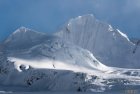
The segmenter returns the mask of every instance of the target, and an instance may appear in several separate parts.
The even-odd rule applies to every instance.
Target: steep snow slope
[[[26,28],[22,28],[15,32],[9,37],[7,39],[1,46],[0,55],[0,91],[6,90],[7,91],[63,91],[84,91],[99,92],[111,90],[123,90],[129,88],[134,89],[132,88],[136,89],[140,87],[140,70],[128,69],[124,69],[108,67],[99,62],[93,55],[93,54],[86,50],[74,45],[65,42],[60,38],[56,36],[52,35],[48,35],[32,31],[32,30]],[[33,41],[33,40],[38,40],[34,42]],[[24,37],[19,37],[17,36],[22,36]],[[32,35],[36,35],[37,36],[32,36]]]
[[[33,66],[31,67],[40,68],[50,68],[63,69],[67,69],[71,70],[75,69],[80,70],[80,67],[84,69],[84,68],[92,70],[98,70],[107,71],[107,67],[99,62],[90,52],[79,47],[66,43],[63,42],[63,40],[57,37],[52,35],[48,36],[46,35],[44,40],[37,39],[39,38],[35,36],[34,35],[35,40],[41,41],[41,42],[33,46],[30,46],[28,44],[33,45],[32,42],[32,40],[28,40],[28,42],[27,43],[25,42],[21,42],[22,38],[20,39],[17,38],[18,34],[19,34],[22,36],[29,36],[28,39],[31,39],[30,36],[36,34],[37,32],[30,31],[26,30],[26,35],[22,30],[18,32],[14,32],[14,40],[11,40],[9,38],[5,41],[10,40],[10,41],[9,42],[14,44],[17,46],[13,47],[13,49],[9,49],[10,48],[11,48],[11,44],[7,44],[5,48],[6,48],[7,54],[9,58],[9,60],[14,61],[16,61],[15,64],[28,64]],[[26,45],[30,47],[24,49],[22,48],[17,48],[20,47],[16,45]],[[7,48],[8,46],[8,51]],[[40,35],[39,33],[38,35]],[[24,41],[24,37],[23,40]],[[15,40],[17,41],[14,41]],[[38,63],[39,62],[41,63]]]
[[[140,58],[139,57],[140,53],[136,54],[135,54],[133,50],[135,49],[135,44],[134,44],[130,41],[126,35],[117,29],[112,28],[112,26],[97,20],[94,16],[89,14],[89,15],[80,16],[76,18],[72,19],[58,32],[56,32],[56,35],[62,38],[66,41],[68,41],[81,47],[87,49],[92,52],[97,59],[103,63],[110,66],[120,67],[133,68],[138,68],[140,67],[139,60],[140,62]]]

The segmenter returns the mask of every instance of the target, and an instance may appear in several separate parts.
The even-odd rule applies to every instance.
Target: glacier
[[[114,29],[111,25],[98,21],[93,15],[89,14],[89,15],[80,16],[76,18],[72,19],[62,27],[62,29],[52,34],[41,33],[34,30],[23,27],[21,27],[14,32],[4,41],[0,45],[0,91],[13,92],[35,92],[39,91],[56,92],[99,92],[122,91],[132,89],[139,90],[140,86],[140,69],[132,69],[135,68],[139,68],[139,56],[140,50],[139,41],[132,41],[123,33],[119,29]],[[126,68],[120,68],[124,66]]]

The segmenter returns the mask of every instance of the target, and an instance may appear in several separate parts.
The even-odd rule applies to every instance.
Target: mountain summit
[[[139,43],[138,41],[137,45],[132,43],[125,34],[118,30],[113,28],[112,26],[99,21],[92,15],[88,15],[80,16],[76,18],[70,20],[67,25],[65,25],[61,31],[53,33],[54,34],[50,35],[43,33],[37,32],[33,30],[23,27],[19,28],[8,37],[0,46],[0,91],[6,90],[9,91],[27,92],[38,91],[68,91],[75,92],[73,91],[88,92],[100,92],[114,90],[118,91],[125,90],[130,88],[135,90],[140,88],[140,69],[126,69],[114,67],[110,67],[106,65],[125,67],[135,67],[135,68],[140,66],[139,61],[140,61],[139,56],[140,54]]]
[[[38,43],[39,43],[45,39],[47,35],[43,33],[34,31],[34,30],[29,29],[24,27],[21,27],[14,32],[5,40],[4,45],[6,45],[7,49],[14,49],[12,50],[17,49],[21,49],[19,48],[25,49]]]
[[[95,55],[95,57],[103,63],[110,66],[123,67],[135,68],[139,68],[140,66],[138,63],[140,61],[138,53],[139,52],[138,49],[136,53],[134,53],[135,45],[129,39],[126,34],[122,33],[120,30],[116,29],[115,29],[110,25],[105,23],[98,20],[92,15],[87,14],[89,15],[80,16],[72,19],[58,32],[56,32],[56,35],[62,38],[63,40],[68,41],[72,43],[90,51]]]

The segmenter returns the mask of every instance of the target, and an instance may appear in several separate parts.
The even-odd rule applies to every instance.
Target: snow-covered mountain
[[[1,46],[2,50],[0,51],[1,53],[0,58],[1,56],[0,62],[1,60],[0,73],[0,81],[1,89],[7,90],[18,91],[23,91],[27,90],[28,91],[37,90],[58,91],[86,91],[92,89],[94,89],[100,91],[105,90],[108,86],[101,84],[102,79],[96,81],[102,85],[97,85],[95,81],[95,85],[90,85],[91,78],[95,78],[100,75],[104,72],[110,72],[111,68],[108,67],[99,62],[93,55],[93,54],[88,51],[76,46],[66,43],[61,39],[57,36],[44,34],[30,30],[31,29],[24,28],[22,27],[17,30],[6,39]],[[12,88],[7,88],[8,86],[12,86]],[[95,88],[91,88],[95,86],[97,87]],[[93,73],[95,74],[97,75],[93,75]],[[41,85],[44,84],[45,82],[45,85]],[[35,42],[32,41],[35,40]],[[32,36],[35,35],[37,36]]]
[[[84,16],[81,16],[75,19],[70,20],[69,24],[61,31],[51,35],[44,33],[37,32],[33,30],[23,27],[19,28],[8,37],[0,46],[0,90],[11,91],[69,91],[98,92],[114,90],[124,90],[129,88],[134,89],[140,89],[140,69],[125,69],[107,66],[103,64],[110,60],[111,63],[122,62],[121,60],[116,61],[114,60],[118,60],[114,57],[115,53],[119,55],[115,56],[124,55],[130,50],[130,57],[131,55],[131,51],[136,47],[135,44],[131,43],[128,38],[124,34],[117,30],[113,30],[111,26],[100,22],[96,20],[92,15],[88,15]],[[85,47],[89,48],[95,46],[96,51],[91,53],[88,49],[84,49]],[[92,37],[96,31],[96,34],[98,30],[98,34],[96,36]],[[135,54],[139,54],[136,50]],[[124,58],[129,59],[125,55]],[[126,60],[122,57],[121,58],[122,60]],[[96,45],[98,44],[98,50]],[[101,55],[99,59],[98,55]],[[106,59],[106,57],[111,59]],[[138,60],[136,56],[136,61]],[[106,43],[104,43],[105,41],[106,38]],[[105,58],[106,61],[103,61]],[[95,31],[93,30],[95,27]],[[112,38],[112,40],[109,39]],[[77,43],[77,45],[74,44]]]
[[[88,50],[92,52],[96,58],[104,64],[111,66],[119,67],[132,68],[140,68],[140,64],[139,63],[140,59],[139,57],[140,53],[137,49],[136,45],[130,41],[126,34],[123,33],[117,29],[115,29],[110,25],[102,22],[96,19],[93,15],[89,14],[89,15],[80,16],[72,19],[58,32],[55,34],[62,38],[66,41],[68,41],[83,48]]]
[[[24,60],[32,60],[34,57],[37,61],[37,62],[41,60],[42,61],[47,62],[47,61],[44,60],[48,60],[48,64],[49,66],[49,62],[52,63],[51,69],[52,68],[55,66],[55,68],[57,68],[57,64],[59,68],[60,67],[63,65],[71,66],[70,65],[74,68],[77,64],[78,68],[79,66],[83,67],[87,66],[87,69],[93,69],[102,68],[106,66],[102,64],[90,53],[90,52],[79,47],[66,43],[61,39],[58,37],[57,36],[44,34],[30,30],[31,29],[24,28],[22,27],[17,30],[7,38],[3,45],[4,51],[6,51],[7,55],[10,59],[10,60],[13,59],[20,60],[20,58]],[[31,62],[25,62],[28,64]],[[60,66],[59,64],[57,63],[60,63]],[[67,67],[63,68],[66,69],[66,68]],[[47,66],[42,66],[45,67]],[[17,58],[14,58],[15,57]],[[99,66],[101,67],[98,67]],[[61,64],[62,63],[62,65]]]
[[[5,40],[4,45],[5,46],[7,50],[24,49],[31,47],[34,45],[35,45],[44,41],[46,37],[46,34],[39,32],[37,32],[33,30],[23,27],[21,27],[14,32]]]

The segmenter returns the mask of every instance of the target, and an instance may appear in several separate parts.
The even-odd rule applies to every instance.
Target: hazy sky
[[[0,0],[0,40],[4,39],[7,36],[21,26],[23,26],[43,32],[50,32],[55,31],[65,23],[71,18],[81,15],[88,14],[94,14],[96,18],[107,23],[112,24],[112,26],[119,29],[129,35],[129,37],[135,37],[140,38],[140,0]]]

